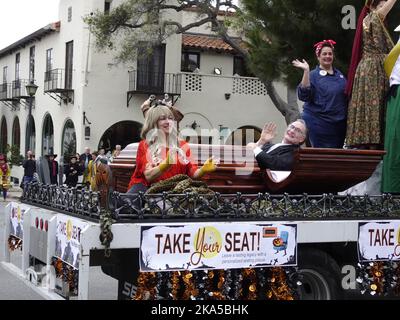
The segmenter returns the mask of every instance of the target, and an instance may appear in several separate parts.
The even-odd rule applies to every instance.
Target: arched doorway
[[[104,148],[106,152],[114,150],[117,144],[121,145],[122,149],[126,147],[128,144],[140,141],[140,133],[142,128],[142,124],[134,121],[122,121],[115,124],[106,130],[102,136],[100,140],[98,145],[98,149]]]
[[[13,122],[12,133],[12,145],[16,145],[16,146],[20,147],[20,127],[19,118],[17,117],[16,116]]]
[[[25,144],[25,155],[29,149],[30,150],[35,154],[36,142],[36,135],[35,122],[33,116],[31,115],[27,121],[26,127]],[[29,134],[29,124],[30,126],[30,137]]]
[[[68,162],[71,155],[75,155],[76,153],[76,133],[73,121],[69,119],[68,119],[65,124],[63,130],[62,138],[61,153],[64,158],[64,162]]]
[[[50,152],[54,152],[54,131],[53,122],[51,117],[48,113],[45,117],[43,124],[42,139],[42,155],[46,155]]]
[[[261,130],[258,128],[254,126],[244,126],[237,129],[229,135],[226,141],[225,140],[225,144],[240,145],[244,146],[251,142],[255,142],[259,140],[261,134]]]
[[[7,131],[7,122],[5,117],[3,115],[1,122],[1,134],[0,149],[0,153],[5,153],[7,149],[8,136]]]

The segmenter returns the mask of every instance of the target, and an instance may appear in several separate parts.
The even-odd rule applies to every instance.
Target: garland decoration
[[[370,286],[371,291],[371,295],[375,295],[376,294],[380,295],[385,292],[384,291],[385,274],[384,269],[384,263],[382,262],[375,262],[371,267],[369,271],[370,277],[372,278],[372,282]]]
[[[288,283],[287,279],[287,275],[284,268],[278,267],[274,267],[269,270],[270,274],[268,278],[268,288],[266,294],[266,299],[277,300],[294,300],[295,296],[294,295],[294,291]]]
[[[12,235],[10,235],[8,239],[8,247],[10,252],[12,252],[16,250],[22,250],[22,246],[23,240]]]
[[[233,276],[232,277],[232,281],[233,285],[232,287],[233,295],[232,300],[239,300],[242,294],[243,289],[242,287],[243,277],[242,273],[240,269],[234,269],[232,272]]]
[[[243,288],[242,293],[241,299],[244,300],[256,300],[257,298],[257,275],[255,269],[250,268],[246,268],[242,270],[243,280],[245,284]]]
[[[75,268],[63,261],[59,258],[57,257],[53,257],[52,260],[51,265],[54,266],[55,270],[56,277],[61,279],[62,281],[67,283],[69,287],[70,296],[74,296],[78,295],[79,272],[79,270]]]
[[[195,283],[193,277],[193,273],[189,271],[184,271],[182,274],[182,278],[185,286],[185,290],[182,297],[183,300],[196,300],[196,298],[198,295],[198,291],[196,288]]]
[[[389,295],[400,296],[400,267],[399,262],[393,261],[380,261],[376,262],[358,263],[357,268],[357,277],[356,281],[359,286],[361,294],[369,294],[373,296],[385,296]]]
[[[293,268],[286,268],[276,267],[274,268],[266,268],[256,269],[252,268],[225,270],[212,270],[161,272],[140,272],[138,278],[138,287],[135,295],[133,299],[138,300],[154,300],[158,298],[172,300],[257,300],[265,299],[282,300],[293,300],[299,298],[295,292],[301,282],[297,280],[297,269]]]
[[[225,280],[224,275],[224,270],[212,270],[208,271],[208,288],[209,293],[208,293],[210,301],[211,300],[225,300],[226,298],[222,293],[224,281]]]
[[[111,211],[107,210],[102,210],[100,214],[100,226],[101,230],[99,238],[101,243],[105,248],[105,257],[109,258],[111,256],[111,252],[110,245],[113,239],[113,234],[111,231],[111,227],[114,222],[116,222],[112,219],[112,215]]]
[[[139,273],[138,282],[138,287],[135,295],[133,299],[134,300],[155,300],[157,291],[156,287],[158,282],[158,277],[156,273],[154,272],[141,272]]]
[[[170,294],[172,300],[178,300],[178,293],[180,289],[180,272],[178,271],[176,272],[172,272],[171,281],[172,287],[172,291]]]
[[[230,296],[231,289],[232,283],[232,275],[231,270],[227,269],[229,270],[225,270],[225,273],[223,283],[222,294],[225,298],[226,300],[231,299]],[[220,280],[222,280],[221,277]]]

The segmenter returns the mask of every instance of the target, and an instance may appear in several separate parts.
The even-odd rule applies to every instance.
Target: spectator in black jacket
[[[264,126],[260,139],[255,143],[249,143],[247,146],[253,150],[256,159],[260,168],[281,171],[289,171],[292,169],[294,160],[293,153],[296,150],[304,143],[307,135],[307,130],[304,120],[299,119],[289,125],[285,132],[284,138],[281,143],[276,144],[270,143],[276,135],[276,125],[272,123],[269,123]]]
[[[51,149],[49,152],[50,153],[44,156],[47,158],[49,168],[50,180],[50,184],[54,185],[52,184],[58,185],[58,162],[54,159],[58,156],[57,155],[56,153],[55,155]]]
[[[22,189],[25,183],[30,183],[33,179],[34,174],[36,171],[36,162],[34,159],[34,157],[32,151],[29,150],[27,153],[27,159],[23,161],[24,174],[21,185]]]
[[[76,187],[76,186],[78,182],[78,176],[80,175],[80,171],[81,169],[79,163],[77,162],[78,158],[74,155],[75,156],[71,156],[69,164],[65,166],[65,172],[64,172],[66,176],[65,184],[69,187]]]

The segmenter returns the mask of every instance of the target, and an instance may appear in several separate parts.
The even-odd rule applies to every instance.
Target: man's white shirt
[[[276,143],[278,144],[274,144],[266,153],[269,153],[281,146],[285,146],[290,144],[282,143]],[[256,147],[253,151],[256,158],[259,153],[264,152],[260,147]]]

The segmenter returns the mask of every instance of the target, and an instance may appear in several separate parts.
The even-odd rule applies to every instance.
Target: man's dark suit
[[[268,143],[261,147],[263,151],[259,153],[256,157],[258,164],[261,169],[267,169],[281,171],[288,171],[292,170],[294,159],[293,152],[299,148],[299,144],[284,145],[280,146],[268,153],[267,152],[274,144]]]

